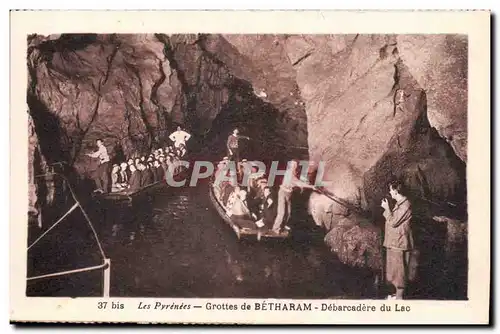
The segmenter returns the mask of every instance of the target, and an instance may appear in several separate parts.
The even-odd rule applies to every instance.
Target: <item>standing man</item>
[[[390,296],[387,299],[403,299],[407,284],[410,279],[409,274],[411,254],[414,247],[413,233],[411,229],[412,211],[411,204],[406,196],[402,195],[402,185],[398,182],[392,182],[389,186],[389,191],[391,196],[396,202],[395,206],[391,211],[387,198],[382,200],[381,206],[384,210],[383,214],[386,220],[385,229],[385,236],[383,245],[386,249],[386,278],[396,289],[396,295]]]
[[[178,126],[176,131],[172,133],[169,137],[174,143],[174,147],[177,149],[182,151],[182,157],[186,152],[186,142],[191,138],[191,134],[187,132],[182,130],[180,126]]]
[[[246,136],[243,136],[239,135],[239,131],[238,129],[234,129],[232,134],[228,136],[227,145],[229,159],[234,160],[236,164],[237,167],[238,165],[240,155],[239,154],[239,140],[241,139],[245,139],[250,140],[250,138]]]
[[[98,150],[92,153],[85,154],[90,157],[99,159],[99,165],[96,172],[96,184],[97,188],[96,191],[107,193],[109,192],[110,182],[110,159],[106,148],[103,143],[102,139],[97,139],[96,144],[97,142]]]
[[[315,186],[303,181],[298,178],[298,173],[297,169],[298,165],[297,161],[294,160],[290,162],[290,179],[285,178],[279,189],[278,196],[277,212],[272,229],[273,233],[279,233],[281,228],[283,224],[288,222],[291,216],[291,199],[293,191],[298,188],[302,189],[306,188],[315,190],[316,188]]]

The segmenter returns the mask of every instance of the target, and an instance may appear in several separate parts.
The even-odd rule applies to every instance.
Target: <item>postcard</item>
[[[11,11],[10,312],[10,322],[218,324],[489,324],[490,303],[490,11]]]

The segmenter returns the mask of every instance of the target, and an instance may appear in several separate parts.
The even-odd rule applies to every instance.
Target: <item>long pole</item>
[[[43,275],[31,277],[27,278],[28,281],[46,278],[61,276],[65,275],[78,273],[96,270],[104,268],[106,265],[105,263],[97,266],[88,267],[79,269],[71,270],[60,272]]]

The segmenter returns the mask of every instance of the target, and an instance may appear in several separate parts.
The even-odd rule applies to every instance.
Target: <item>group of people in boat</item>
[[[245,225],[246,222],[253,221],[257,227],[272,227],[277,211],[276,200],[272,188],[268,186],[267,179],[263,176],[256,176],[250,175],[245,185],[242,182],[246,169],[250,168],[246,159],[244,159],[240,162],[234,161],[237,165],[237,170],[228,168],[228,165],[231,161],[227,155],[218,163],[214,179],[213,188],[215,197],[224,208],[228,216],[239,225]],[[225,175],[225,179],[220,177]]]
[[[227,214],[236,224],[243,225],[251,220],[259,228],[266,228],[277,234],[288,228],[287,224],[291,217],[292,212],[291,199],[293,191],[298,188],[316,189],[316,187],[298,177],[298,161],[291,161],[289,165],[291,177],[281,184],[278,191],[268,185],[267,176],[256,174],[257,170],[245,159],[240,160],[239,139],[251,139],[248,137],[239,135],[239,131],[236,128],[227,140],[227,156],[218,163],[213,184],[215,197],[224,208]],[[235,163],[236,169],[227,168],[231,160]]]
[[[118,192],[124,191],[132,193],[150,185],[162,181],[166,181],[168,177],[172,177],[178,173],[181,167],[180,162],[187,152],[186,147],[186,142],[191,138],[190,134],[178,127],[176,131],[171,134],[169,138],[173,143],[163,148],[158,148],[154,150],[148,155],[138,156],[134,156],[124,161],[118,163],[114,163],[110,169],[110,158],[106,147],[101,139],[96,140],[98,150],[92,153],[86,154],[91,157],[99,159],[99,165],[96,171],[96,188],[95,192],[101,193]]]

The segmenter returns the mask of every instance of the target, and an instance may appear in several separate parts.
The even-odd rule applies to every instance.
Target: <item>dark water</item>
[[[322,232],[315,230],[312,222],[302,220],[289,240],[239,240],[227,224],[218,215],[208,198],[208,185],[202,184],[195,188],[166,189],[156,194],[151,207],[145,207],[142,213],[136,213],[135,220],[139,225],[123,224],[118,231],[115,227],[131,219],[129,211],[119,209],[115,210],[98,208],[89,203],[86,207],[97,229],[107,257],[111,259],[111,296],[120,297],[229,297],[290,298],[370,298],[374,296],[373,277],[370,273],[350,268],[340,263],[324,246]],[[97,246],[90,230],[81,217],[81,213],[75,211],[69,219],[58,226],[41,242],[29,251],[28,272],[29,276],[94,265],[102,262]],[[102,270],[89,273],[77,274],[55,279],[42,279],[28,284],[27,294],[35,296],[99,296],[102,292]],[[132,232],[137,232],[134,241],[129,238]]]

